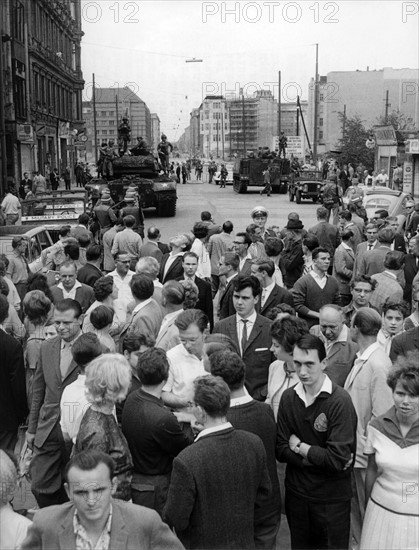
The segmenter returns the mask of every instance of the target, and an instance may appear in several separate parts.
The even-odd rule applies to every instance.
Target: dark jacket
[[[208,282],[196,276],[195,277],[194,281],[198,289],[198,301],[195,308],[200,310],[204,312],[208,317],[210,325],[210,329],[212,332],[214,325],[213,304],[211,284]],[[184,275],[178,279],[180,281],[184,279]]]
[[[412,298],[412,284],[413,280],[418,272],[417,256],[408,253],[405,257],[404,273],[405,279],[405,283],[404,294],[403,299],[407,301],[410,305]]]
[[[261,303],[261,298],[256,305],[256,310],[262,315],[266,317],[270,310],[274,307],[281,303],[285,303],[293,307],[294,307],[294,300],[291,292],[285,289],[275,285],[268,298],[264,304],[262,308]]]
[[[25,376],[25,371],[22,346],[13,338],[0,329],[0,349],[2,358],[0,364],[0,432],[13,431],[17,431],[19,424],[25,420],[28,412],[26,395]]]
[[[330,253],[332,258],[334,254],[336,249],[340,245],[341,239],[337,226],[331,224],[325,221],[317,224],[308,230],[309,232],[317,237],[320,247],[326,248]]]
[[[165,254],[162,259],[160,267],[159,281],[163,284],[170,280],[178,280],[179,278],[183,278],[183,255],[178,255],[170,267],[166,275],[164,275],[164,269],[169,256],[169,254]]]
[[[237,274],[233,279],[229,281],[224,291],[220,296],[219,303],[219,320],[222,320],[236,313],[233,302],[233,298],[234,288],[233,283],[237,276]]]
[[[266,461],[266,453],[260,438],[251,433],[231,428],[226,429],[202,437],[179,454],[174,460],[170,487],[163,517],[170,526],[174,526],[176,532],[186,548],[203,550],[208,549],[254,549],[255,507],[263,504],[270,494],[271,486]]]
[[[94,284],[97,280],[103,276],[103,275],[99,268],[90,263],[86,263],[77,273],[77,280],[81,283],[93,288]]]
[[[394,362],[399,355],[405,355],[409,351],[419,351],[419,327],[416,327],[397,335],[393,338],[390,351],[390,359]]]
[[[83,314],[86,313],[87,309],[91,306],[94,301],[94,296],[93,289],[89,286],[85,284],[81,283],[83,287],[76,288],[75,299],[80,305],[82,309]],[[57,285],[51,286],[51,292],[53,299],[54,304],[62,300],[63,300],[63,292]]]
[[[247,343],[242,358],[246,366],[246,374],[245,385],[250,395],[255,399],[263,402],[266,398],[269,367],[273,359],[270,350],[272,343],[270,332],[272,321],[258,314],[253,328],[248,337]],[[238,354],[240,349],[237,335],[236,314],[216,323],[213,333],[221,333],[229,336],[234,343]]]

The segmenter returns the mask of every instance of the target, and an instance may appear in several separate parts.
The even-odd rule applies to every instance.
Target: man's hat
[[[104,191],[101,196],[101,202],[103,203],[107,203],[111,202],[111,197],[109,191]]]
[[[259,216],[267,217],[268,216],[268,212],[266,208],[262,206],[257,206],[255,207],[254,207],[251,213],[251,217],[253,218]]]

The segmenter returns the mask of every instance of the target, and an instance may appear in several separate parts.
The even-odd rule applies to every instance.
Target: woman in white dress
[[[418,487],[419,453],[419,359],[417,352],[409,352],[406,357],[400,356],[389,373],[387,382],[393,392],[394,406],[384,414],[372,420],[367,429],[367,442],[363,453],[369,456],[366,477],[366,499],[368,503],[365,516],[360,546],[361,550],[406,550],[419,548],[419,496]]]

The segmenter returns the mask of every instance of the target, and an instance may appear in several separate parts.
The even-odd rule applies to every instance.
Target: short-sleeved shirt
[[[192,401],[194,393],[193,386],[193,381],[198,377],[210,374],[205,371],[203,361],[194,355],[188,353],[183,344],[179,344],[167,352],[167,356],[170,367],[168,380],[162,391],[171,392],[178,397],[188,401]]]

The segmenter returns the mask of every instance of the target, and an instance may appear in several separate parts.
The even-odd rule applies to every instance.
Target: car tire
[[[298,190],[297,190],[295,195],[296,201],[297,204],[301,204],[301,192]]]

